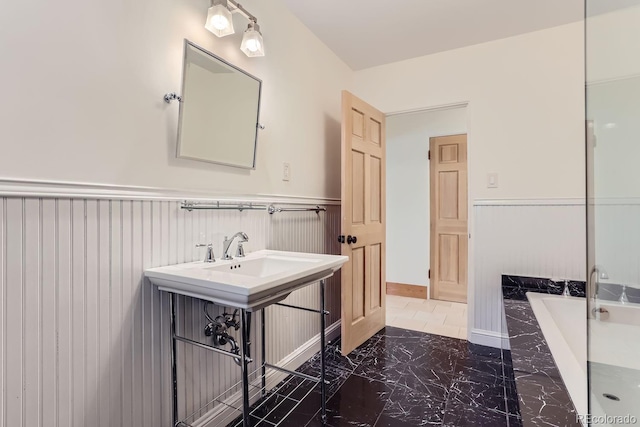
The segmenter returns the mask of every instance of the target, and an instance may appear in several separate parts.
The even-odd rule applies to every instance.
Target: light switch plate
[[[488,173],[487,176],[487,188],[498,188],[498,174],[496,173]]]
[[[283,165],[283,171],[282,180],[285,181],[290,181],[291,177],[291,168],[289,163],[288,162],[284,162]]]

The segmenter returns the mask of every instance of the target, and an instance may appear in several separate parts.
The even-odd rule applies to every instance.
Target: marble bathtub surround
[[[340,356],[340,340],[329,345],[328,370],[330,382],[327,406],[329,427],[353,426],[362,427],[469,426],[521,426],[510,353],[497,349],[475,345],[463,340],[392,327],[387,327],[346,357]],[[259,426],[271,427],[279,421],[283,427],[322,426],[319,416],[320,399],[318,390],[313,390],[287,418],[282,420],[293,404],[276,395],[269,396],[256,414],[272,423],[263,423]],[[304,393],[312,385],[297,379],[287,379],[282,394],[297,386],[297,393]],[[298,370],[315,376],[319,370],[319,356],[317,355],[301,366]]]
[[[504,307],[508,331],[513,373],[523,425],[580,426],[575,408],[531,307],[526,297],[526,292],[537,292],[561,295],[564,288],[564,282],[556,283],[548,279],[543,279],[514,276],[502,276]],[[570,282],[570,290],[573,296],[584,296],[584,282]]]
[[[523,276],[502,275],[502,284],[503,298],[508,299],[526,301],[526,292],[535,292],[562,295],[565,284],[564,280],[559,280],[556,282],[547,278],[538,278]],[[580,297],[585,297],[586,293],[586,283],[582,281],[569,280],[569,289],[571,296]]]
[[[502,275],[502,284],[503,294],[505,298],[526,300],[526,292],[538,292],[561,295],[564,289],[564,280],[558,280],[557,282],[547,278],[535,278],[533,277]],[[624,289],[624,285],[603,282],[599,282],[598,298],[602,300],[613,301],[619,301]],[[569,280],[569,288],[571,296],[581,297],[585,297],[586,293],[586,283],[582,281]],[[626,291],[628,302],[640,304],[640,289],[627,286]]]

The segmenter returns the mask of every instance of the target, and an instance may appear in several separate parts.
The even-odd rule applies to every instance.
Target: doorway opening
[[[467,105],[448,107],[391,115],[387,115],[387,232],[386,278],[387,282],[387,325],[465,339],[467,338],[467,320],[466,289],[468,233],[467,229],[466,154],[466,138],[454,137],[467,134]],[[439,216],[445,219],[439,228],[434,228],[440,221],[434,222],[436,205],[431,198],[440,204]],[[464,219],[464,228],[452,229],[454,216]],[[443,159],[436,167],[432,166],[437,158]],[[435,142],[438,152],[431,147]],[[431,190],[433,185],[437,185],[436,191]]]

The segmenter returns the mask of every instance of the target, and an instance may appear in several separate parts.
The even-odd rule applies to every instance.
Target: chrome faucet
[[[236,254],[237,257],[244,257],[244,250],[241,243],[248,242],[249,238],[246,233],[242,232],[238,232],[229,239],[226,235],[223,244],[223,251],[222,260],[230,260],[234,258],[228,254],[229,250],[232,243],[236,237],[239,237],[238,244],[238,248]]]
[[[204,260],[205,263],[211,263],[215,262],[215,259],[213,249],[213,245],[211,244],[196,244],[196,247],[207,247]]]
[[[570,297],[571,295],[569,287],[569,280],[565,279],[564,282],[564,289],[562,295],[566,297]]]

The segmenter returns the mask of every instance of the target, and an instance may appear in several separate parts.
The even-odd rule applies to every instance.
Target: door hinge
[[[431,269],[429,269],[428,272],[428,279],[432,278],[431,277]]]
[[[428,158],[430,161],[431,157],[431,152],[429,149],[428,154]]]

